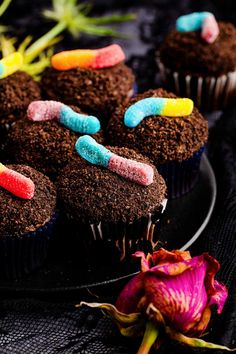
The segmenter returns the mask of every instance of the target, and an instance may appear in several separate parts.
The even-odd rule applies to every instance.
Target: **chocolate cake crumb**
[[[182,32],[174,31],[167,36],[160,48],[160,59],[166,67],[178,72],[185,74],[207,76],[219,76],[236,70],[236,28],[233,24],[221,22],[219,22],[219,27],[220,33],[216,40],[210,44],[204,41],[201,37],[200,31],[188,32]]]
[[[0,80],[0,105],[1,109],[0,116],[0,125],[8,121],[9,123],[16,120],[19,114],[23,110],[25,111],[31,101],[41,99],[41,93],[39,85],[35,82],[31,76],[24,72],[18,71],[13,74],[5,78]]]
[[[33,122],[25,118],[15,124],[12,128],[8,136],[4,151],[5,151],[5,155],[9,162],[29,165],[30,166],[54,179],[60,169],[62,169],[72,158],[76,158],[75,144],[77,140],[81,135],[70,130],[56,121]],[[92,136],[101,144],[103,141],[103,133],[102,130]],[[70,107],[79,113],[82,113],[80,109],[74,106]]]
[[[98,69],[87,69],[80,68],[67,71],[58,71],[52,68],[46,69],[42,77],[42,89],[47,99],[59,100],[64,103],[79,106],[84,112],[97,115],[99,119],[103,122],[107,117],[115,108],[119,104],[127,101],[132,94],[134,79],[132,72],[125,64],[122,63],[110,68]]]
[[[35,184],[35,192],[34,197],[30,200],[25,200],[15,196],[1,187],[0,188],[0,237],[20,237],[24,234],[34,231],[50,220],[55,209],[56,203],[56,190],[52,182],[46,176],[27,166],[21,165],[8,165],[8,167],[22,174],[27,177],[32,179]]]
[[[208,123],[195,107],[189,116],[174,117],[156,116],[146,117],[136,128],[129,128],[124,125],[124,115],[127,108],[139,100],[150,97],[157,97],[176,98],[177,96],[162,89],[150,90],[143,94],[139,94],[135,98],[131,99],[128,105],[120,105],[113,114],[108,124],[107,133],[108,143],[115,146],[125,146],[133,149],[147,156],[153,161],[155,165],[161,164],[170,161],[182,161],[188,159],[206,143],[208,136]]]
[[[114,173],[103,167],[92,165],[78,156],[76,161],[72,162],[63,169],[58,179],[58,192],[61,205],[64,212],[79,221],[93,223],[98,223],[102,221],[106,223],[132,222],[143,217],[147,217],[147,215],[157,209],[166,197],[166,184],[153,165],[154,171],[154,182],[148,186],[143,186],[128,180]],[[134,151],[126,148],[108,147],[111,151],[121,156],[151,165],[150,161]]]

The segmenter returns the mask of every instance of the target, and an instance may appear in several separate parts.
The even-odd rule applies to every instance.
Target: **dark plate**
[[[88,269],[81,261],[81,255],[79,261],[75,255],[77,251],[66,247],[66,236],[65,234],[63,247],[51,253],[44,268],[34,273],[25,279],[19,281],[1,282],[0,287],[1,294],[17,294],[21,296],[33,296],[52,295],[61,293],[63,295],[77,293],[79,297],[86,299],[95,294],[103,296],[109,296],[116,293],[130,277],[138,271],[139,267],[136,263],[128,262],[121,267],[105,267],[97,269]],[[200,177],[198,182],[194,189],[184,197],[174,200],[168,202],[166,211],[162,222],[160,234],[160,244],[167,249],[181,248],[183,250],[187,249],[199,236],[208,222],[214,206],[216,195],[216,184],[214,174],[207,158],[203,154],[200,170]],[[73,260],[71,256],[71,251],[73,254]]]

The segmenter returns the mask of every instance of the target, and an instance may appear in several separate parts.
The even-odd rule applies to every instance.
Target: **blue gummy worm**
[[[75,148],[78,154],[83,158],[93,164],[105,167],[108,167],[109,161],[113,153],[100,144],[97,143],[95,139],[88,135],[84,135],[78,139],[75,145]]]
[[[62,124],[71,130],[82,134],[93,134],[97,133],[100,129],[101,128],[99,120],[96,117],[92,116],[88,116],[83,114],[77,113],[67,106],[63,106],[60,112],[59,121]]]
[[[202,28],[203,22],[205,19],[207,17],[212,14],[209,12],[195,12],[190,14],[181,16],[177,19],[176,23],[176,27],[177,31],[182,32],[187,32],[200,30]]]
[[[124,117],[124,123],[127,127],[132,128],[133,128],[140,124],[143,119],[148,116],[161,114],[162,111],[165,105],[165,99],[160,97],[155,97],[157,98],[151,97],[153,98],[146,98],[139,101],[130,106],[126,111]]]
[[[1,62],[0,64],[0,79],[2,77],[4,70],[4,66]]]

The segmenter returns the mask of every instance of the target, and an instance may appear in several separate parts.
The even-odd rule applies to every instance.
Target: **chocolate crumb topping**
[[[148,186],[145,187],[130,181],[102,167],[89,164],[88,162],[78,156],[77,160],[72,162],[63,169],[58,179],[58,191],[60,202],[65,213],[70,215],[78,221],[93,223],[98,223],[101,221],[109,223],[128,222],[132,222],[144,216],[146,216],[160,206],[166,195],[166,186],[164,180],[159,174],[154,166],[154,182]],[[125,148],[107,147],[113,152],[121,156],[151,165],[149,160],[141,155],[132,150]]]
[[[178,96],[161,89],[150,90],[131,99],[128,105],[119,105],[109,121],[107,131],[108,143],[115,146],[125,146],[133,149],[145,155],[153,161],[155,165],[161,164],[170,161],[182,161],[188,159],[206,143],[208,136],[208,125],[206,121],[196,108],[194,108],[192,114],[188,116],[182,117],[151,116],[146,118],[135,128],[129,128],[124,125],[124,114],[127,108],[139,100],[149,97],[159,97],[174,98]]]
[[[92,114],[97,114],[99,119],[103,120],[108,113],[113,111],[117,105],[123,102],[126,102],[132,93],[134,78],[131,70],[124,64],[122,63],[110,68],[98,69],[87,69],[80,68],[67,71],[58,71],[52,68],[45,69],[42,79],[42,88],[47,98],[55,100],[60,100],[64,103],[78,106],[85,112]]]
[[[31,76],[24,72],[18,71],[13,74],[5,78],[0,80],[0,105],[1,109],[0,116],[0,125],[10,124],[20,118],[27,108],[30,102],[41,98],[41,94],[39,86],[33,79]]]
[[[6,156],[10,162],[26,164],[53,178],[57,175],[58,171],[64,167],[72,158],[77,156],[75,149],[75,144],[77,140],[81,135],[70,130],[56,121],[33,122],[25,118],[14,125],[9,134],[4,151]],[[103,141],[103,133],[101,130],[92,136],[101,144]],[[81,110],[74,106],[70,107],[80,114]]]
[[[216,40],[211,44],[207,43],[201,38],[200,31],[186,32],[186,33],[175,31],[169,34],[160,48],[160,58],[167,68],[186,74],[192,74],[204,76],[219,76],[236,70],[236,27],[232,24],[229,23],[219,22],[219,27],[220,33]]]
[[[25,200],[15,196],[1,187],[0,188],[0,237],[20,237],[24,234],[34,231],[49,221],[54,211],[56,204],[56,190],[52,182],[46,176],[27,166],[21,165],[8,165],[7,167],[11,168],[27,177],[32,179],[35,184],[35,192],[34,197],[30,200]]]

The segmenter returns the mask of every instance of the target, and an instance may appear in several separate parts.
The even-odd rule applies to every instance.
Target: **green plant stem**
[[[0,16],[2,16],[4,12],[5,12],[12,0],[4,0],[0,6]]]
[[[26,58],[27,56],[27,61],[33,61],[34,58],[38,56],[38,53],[43,51],[47,45],[48,42],[56,37],[62,32],[66,29],[66,24],[63,22],[59,22],[58,24],[54,26],[51,30],[34,42],[25,52]]]
[[[105,17],[98,18],[100,17],[94,17],[88,18],[87,22],[90,24],[107,24],[125,22],[131,20],[135,20],[136,18],[136,16],[131,14],[126,14],[128,15],[113,15]]]
[[[144,335],[141,345],[137,353],[138,354],[148,354],[151,348],[155,342],[159,334],[158,328],[157,328],[155,324],[149,321],[146,325],[146,329]]]

